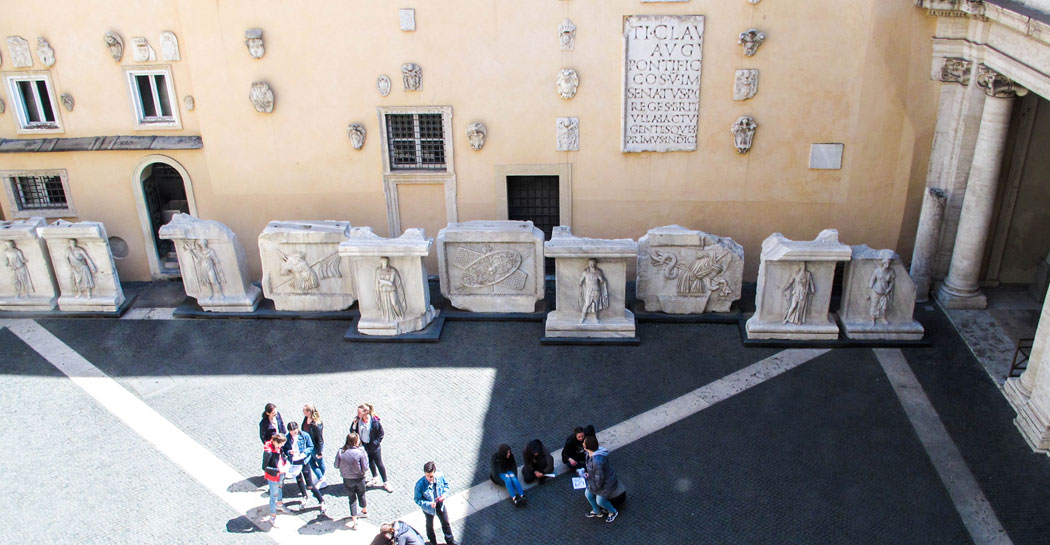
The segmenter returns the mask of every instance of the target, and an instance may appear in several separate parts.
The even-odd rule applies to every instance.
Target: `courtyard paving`
[[[367,543],[375,533],[344,528],[349,511],[341,485],[328,486],[329,517],[312,509],[281,516],[279,529],[257,522],[268,503],[261,475],[257,425],[264,403],[275,402],[287,421],[300,419],[302,403],[315,403],[324,416],[329,461],[342,442],[357,403],[374,403],[387,431],[383,454],[395,492],[369,491],[370,524],[402,517],[421,527],[410,493],[425,461],[434,460],[457,494],[454,532],[465,543],[892,543],[897,544],[1050,543],[1050,457],[1032,453],[1012,424],[1013,411],[939,309],[920,307],[916,316],[927,328],[931,346],[901,348],[906,373],[917,381],[910,387],[887,375],[887,352],[860,348],[807,351],[744,347],[734,324],[640,323],[638,346],[543,346],[541,323],[448,321],[438,344],[347,343],[342,340],[348,322],[296,320],[49,319],[0,321],[0,411],[6,414],[12,441],[0,453],[6,477],[0,483],[8,507],[0,521],[0,543]],[[514,508],[487,482],[488,458],[500,442],[519,450],[535,437],[556,451],[574,425],[594,423],[629,494],[621,516],[613,525],[583,517],[588,504],[565,475],[528,491],[529,506]],[[934,438],[909,409],[925,403],[946,434]],[[165,297],[147,294],[135,303],[142,309],[165,306]],[[136,317],[171,316],[143,309]],[[285,484],[286,495],[296,496],[294,484]]]

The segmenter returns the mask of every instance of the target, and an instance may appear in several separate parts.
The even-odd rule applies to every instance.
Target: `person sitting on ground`
[[[523,479],[527,484],[536,481],[543,483],[546,479],[554,476],[554,461],[552,456],[539,439],[534,439],[528,443],[523,452],[523,462],[524,466],[522,472]]]
[[[612,502],[613,497],[617,499],[618,503],[622,503],[626,493],[624,488],[620,483],[615,472],[608,461],[609,450],[599,446],[597,439],[593,436],[586,436],[584,440],[584,447],[588,455],[585,476],[586,486],[585,495],[591,506],[591,511],[587,512],[587,517],[601,517],[608,513],[607,522],[611,523],[618,517],[618,511]]]
[[[490,479],[497,485],[502,484],[505,486],[513,504],[520,505],[524,503],[523,490],[517,474],[517,465],[510,446],[506,444],[500,444],[497,451],[493,456],[491,462]]]
[[[380,528],[380,533],[372,543],[372,545],[379,545],[383,543],[388,543],[396,545],[425,545],[424,537],[412,527],[403,521],[398,520],[393,522],[383,524]]]
[[[585,428],[581,427],[576,427],[566,440],[565,444],[561,452],[561,457],[564,465],[572,472],[584,467],[587,456],[583,446],[583,440],[588,435],[596,436],[595,430],[593,425],[589,425]]]

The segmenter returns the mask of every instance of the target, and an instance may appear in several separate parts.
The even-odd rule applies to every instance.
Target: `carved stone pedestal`
[[[160,228],[159,238],[172,240],[175,244],[185,290],[188,295],[195,298],[202,309],[211,312],[254,312],[261,298],[261,289],[251,284],[244,249],[235,233],[222,223],[212,220],[201,220],[188,214],[175,214],[169,223]]]
[[[545,336],[554,337],[630,338],[635,336],[635,319],[633,313],[625,309],[626,274],[627,262],[637,258],[638,244],[631,239],[593,239],[573,236],[568,226],[555,227],[552,239],[544,244],[544,256],[556,258],[556,310],[548,313],[545,326]]]
[[[264,296],[274,301],[275,309],[281,311],[337,311],[349,308],[356,301],[354,281],[347,259],[339,255],[339,244],[349,239],[350,223],[345,221],[271,221],[259,236],[258,240],[262,269],[262,288]]]
[[[865,245],[851,246],[852,260],[845,265],[842,298],[838,318],[847,337],[857,339],[917,340],[923,337],[924,327],[913,319],[916,294],[915,285],[897,254],[891,250],[875,250]]]
[[[794,241],[786,238],[780,233],[774,233],[763,242],[756,294],[756,313],[745,323],[748,339],[833,340],[838,338],[838,327],[829,312],[829,307],[835,266],[838,261],[850,261],[851,248],[839,242],[837,229],[823,230],[814,241]]]
[[[339,255],[349,258],[355,279],[361,316],[357,326],[359,333],[370,335],[394,336],[424,329],[440,313],[430,303],[428,280],[424,259],[428,254],[434,239],[425,237],[423,230],[418,228],[408,229],[399,238],[386,238],[376,235],[370,227],[356,227],[351,229],[349,239],[339,245]]]
[[[530,221],[471,221],[450,224],[439,232],[437,239],[441,292],[455,307],[475,312],[528,313],[535,311],[536,301],[544,298],[543,232]]]
[[[37,228],[37,234],[46,241],[53,269],[61,294],[57,301],[59,309],[63,311],[96,312],[116,312],[125,300],[104,226],[101,222],[81,222],[73,223],[59,220],[49,225]]]
[[[25,220],[7,221],[0,221],[0,284],[0,310],[33,311],[50,311],[55,308],[58,294],[58,290],[45,241],[38,236],[37,229],[47,224],[43,217],[34,217]]]
[[[700,314],[708,312],[728,312],[733,302],[741,297],[744,252],[742,247],[730,238],[724,238],[675,225],[670,225],[649,230],[638,242],[636,297],[645,303],[644,307],[647,312],[663,312],[673,314]]]

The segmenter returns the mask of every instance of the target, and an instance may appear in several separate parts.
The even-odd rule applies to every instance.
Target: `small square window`
[[[128,80],[137,129],[158,129],[181,128],[176,106],[172,99],[175,95],[169,69],[133,70],[127,70]]]
[[[7,76],[8,90],[16,111],[16,120],[18,124],[18,132],[61,132],[61,124],[48,73],[26,73],[15,75]]]
[[[390,170],[446,170],[445,139],[443,118],[441,113],[386,113],[385,118],[389,150]]]
[[[25,218],[34,216],[51,217],[74,217],[76,213],[69,196],[66,170],[31,170],[29,171],[0,171],[4,184],[4,188],[11,205],[12,215],[17,218]]]

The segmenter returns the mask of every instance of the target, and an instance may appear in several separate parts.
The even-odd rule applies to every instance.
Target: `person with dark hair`
[[[357,508],[359,503],[363,516],[367,516],[367,507],[365,495],[367,489],[364,483],[368,466],[366,453],[362,446],[358,435],[350,432],[347,436],[344,446],[338,451],[334,463],[335,467],[340,470],[343,480],[344,487],[347,491],[352,523],[349,529],[356,530],[358,513]]]
[[[262,468],[269,487],[269,516],[262,520],[269,523],[276,528],[276,514],[278,509],[284,510],[282,489],[284,474],[288,469],[289,464],[283,452],[283,447],[286,441],[285,435],[276,432],[264,445],[263,461]]]
[[[436,464],[432,461],[427,461],[423,468],[424,476],[417,481],[414,491],[414,501],[423,510],[426,520],[426,531],[429,542],[433,545],[437,545],[436,537],[434,529],[434,518],[437,517],[440,521],[446,545],[455,545],[455,540],[452,534],[447,512],[444,503],[448,496],[450,487],[443,474],[436,472]]]
[[[546,479],[554,476],[554,460],[552,456],[539,439],[534,439],[528,443],[523,452],[523,467],[522,474],[523,480],[527,483],[531,483],[537,481],[542,484]]]
[[[493,456],[491,462],[490,478],[496,485],[503,484],[506,488],[514,505],[523,505],[525,500],[522,487],[517,474],[517,465],[510,446],[506,444],[500,444],[497,451]]]
[[[566,440],[565,444],[561,452],[561,457],[564,464],[570,471],[574,472],[578,469],[583,468],[586,462],[587,456],[583,446],[583,440],[588,435],[596,435],[593,424],[586,427],[576,427]]]
[[[286,429],[281,415],[276,409],[276,405],[272,403],[266,403],[259,427],[259,433],[260,439],[263,444],[267,443],[275,433],[287,434]]]
[[[394,492],[388,480],[386,469],[382,459],[381,443],[385,436],[385,432],[372,404],[364,403],[357,407],[357,415],[351,425],[350,432],[358,434],[368,455],[369,464],[372,480],[365,485],[370,486],[381,487],[388,492]],[[380,480],[376,480],[377,470]]]
[[[312,474],[308,464],[314,450],[313,442],[309,434],[301,432],[296,422],[291,422],[287,425],[289,434],[288,440],[284,447],[285,454],[291,460],[292,468],[289,475],[294,475],[298,486],[303,498],[299,509],[305,508],[309,500],[307,490],[311,491],[318,501],[321,514],[326,516],[327,506],[320,492],[314,484]]]
[[[398,520],[393,522],[383,524],[380,528],[380,533],[377,537],[377,540],[373,540],[372,545],[380,545],[386,543],[394,545],[426,545],[422,536],[413,527],[402,521]],[[386,541],[377,541],[382,536]]]
[[[591,505],[591,511],[587,512],[587,517],[602,517],[607,512],[606,522],[611,524],[618,516],[618,511],[610,500],[615,497],[621,504],[625,492],[608,460],[608,450],[599,446],[596,436],[586,436],[584,440],[584,447],[588,455],[586,466],[585,478],[587,487],[584,494]]]

